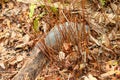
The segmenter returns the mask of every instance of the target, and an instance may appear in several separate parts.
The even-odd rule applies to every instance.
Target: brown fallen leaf
[[[85,68],[86,65],[84,64],[80,64],[79,70],[80,69],[81,70]]]
[[[9,2],[8,5],[9,9],[13,9],[14,7],[14,3],[13,2]]]
[[[73,62],[77,60],[79,56],[78,56],[77,52],[71,52],[71,53],[67,55],[66,59],[71,62]]]
[[[90,74],[88,76],[84,76],[84,80],[98,80]]]
[[[29,42],[30,38],[30,37],[27,33],[23,38],[24,43],[27,44]]]
[[[64,50],[68,51],[69,50],[71,49],[72,44],[70,43],[63,43],[63,46]]]
[[[65,58],[65,53],[61,51],[59,53],[59,57],[60,61],[64,60]]]
[[[110,41],[107,35],[105,34],[103,34],[102,37],[102,44],[103,44],[107,47],[111,46],[110,45]]]
[[[116,4],[112,3],[110,4],[113,10],[116,11],[118,10],[116,9],[118,9]]]
[[[23,60],[24,59],[23,56],[19,55],[19,57],[18,55],[16,59],[17,61],[18,62],[19,62]]]
[[[11,57],[13,58],[9,59],[9,64],[11,65],[15,65],[17,62],[16,57]]]
[[[0,61],[0,67],[3,69],[7,68],[5,66],[5,65],[3,61]]]
[[[109,71],[100,75],[102,78],[103,78],[113,75],[117,73],[120,73],[120,71],[118,70],[113,70]]]

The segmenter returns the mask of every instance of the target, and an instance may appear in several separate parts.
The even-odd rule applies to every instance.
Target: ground
[[[20,70],[25,64],[27,60],[31,58],[30,55],[34,53],[34,52],[30,53],[34,48],[35,44],[37,44],[38,40],[39,40],[46,37],[49,33],[49,31],[55,27],[68,21],[82,24],[83,28],[80,33],[79,37],[75,38],[74,36],[72,40],[66,40],[62,43],[58,43],[56,44],[61,44],[61,48],[60,46],[56,53],[51,56],[47,56],[47,58],[51,60],[50,63],[45,66],[44,66],[42,71],[39,71],[39,75],[37,76],[36,80],[116,80],[120,79],[120,1],[104,0],[83,0],[83,2],[78,0],[73,1],[69,0],[49,0],[45,2],[46,1],[28,0],[1,0],[0,5],[0,80],[11,80]],[[84,25],[88,25],[88,29],[84,28]],[[47,55],[51,52],[47,51]],[[64,36],[71,36],[68,34]],[[106,2],[101,2],[101,1],[105,1]]]

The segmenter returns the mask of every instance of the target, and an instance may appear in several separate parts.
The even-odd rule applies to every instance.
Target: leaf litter
[[[62,44],[62,48],[61,49],[56,56],[57,60],[52,62],[46,66],[45,66],[43,70],[38,76],[35,80],[106,80],[108,79],[113,80],[120,79],[120,68],[119,64],[120,60],[119,56],[120,52],[120,23],[119,25],[120,16],[117,14],[120,14],[119,7],[120,6],[119,1],[115,3],[110,3],[111,7],[104,7],[106,13],[101,12],[98,10],[94,10],[97,8],[91,9],[95,6],[94,1],[96,1],[97,0],[90,0],[94,2],[90,2],[86,5],[93,4],[85,11],[88,11],[90,19],[88,22],[90,22],[91,30],[90,35],[89,33],[90,41],[88,46],[89,50],[89,54],[86,53],[87,57],[84,57],[84,59],[81,59],[81,58],[76,50],[78,47],[70,42],[66,42]],[[36,36],[40,36],[47,33],[56,23],[57,25],[57,20],[56,15],[58,18],[57,13],[57,11],[53,12],[49,11],[51,5],[56,11],[56,9],[60,8],[61,9],[67,8],[67,10],[68,10],[74,7],[77,8],[75,9],[80,8],[77,3],[78,2],[69,2],[72,4],[68,4],[70,3],[66,1],[66,4],[62,5],[61,1],[57,0],[58,2],[53,3],[51,2],[46,2],[46,3],[48,7],[39,8],[40,5],[36,4],[36,1],[37,0],[20,0],[14,1],[16,0],[11,0],[6,3],[2,3],[2,5],[7,5],[1,9],[0,14],[0,23],[1,21],[0,28],[0,79],[3,80],[8,80],[12,79],[17,72],[22,68],[25,61],[27,59],[34,44],[34,38],[36,38]],[[38,18],[37,21],[42,22],[40,23],[44,22],[42,25],[43,30],[39,29],[38,24],[36,28],[38,32],[36,33],[31,26],[33,26],[33,21],[35,21],[29,18],[30,17],[36,19],[38,14],[37,13],[37,9],[40,10],[40,13],[46,13],[40,17],[42,18]],[[29,13],[30,4],[35,2],[36,8],[34,6],[34,10],[31,6],[32,13]],[[74,13],[77,13],[82,14],[77,9]],[[84,51],[82,56],[86,56],[85,55]],[[44,5],[46,4],[42,2],[40,2]],[[49,0],[53,2],[55,1],[53,0]],[[101,4],[97,4],[98,7]],[[54,13],[54,16],[50,16],[53,15]],[[48,11],[47,13],[45,12]],[[88,20],[87,18],[86,21]],[[48,27],[45,26],[47,25]]]

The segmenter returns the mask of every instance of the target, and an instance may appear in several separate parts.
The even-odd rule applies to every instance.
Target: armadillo
[[[54,49],[59,49],[59,48],[65,40],[69,39],[72,43],[76,42],[74,40],[79,38],[78,33],[79,35],[80,30],[81,32],[82,30],[80,26],[82,25],[77,23],[71,22],[65,22],[65,23],[57,25],[54,26],[54,29],[53,27],[44,39],[45,43],[48,47],[50,47]],[[35,49],[34,47],[33,52],[36,51],[38,50],[36,49],[40,49],[37,47],[41,45],[40,44],[41,43],[36,44]],[[86,31],[88,31],[88,26],[85,26]]]

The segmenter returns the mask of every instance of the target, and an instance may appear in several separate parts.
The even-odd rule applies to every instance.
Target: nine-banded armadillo
[[[80,26],[82,25],[77,23],[71,22],[65,22],[65,23],[53,26],[55,27],[51,29],[51,30],[47,35],[44,40],[46,45],[46,46],[50,47],[54,49],[57,49],[61,46],[59,45],[63,45],[61,44],[68,39],[74,43],[74,40],[78,38],[78,33],[83,30],[81,28]],[[37,47],[38,48],[39,45],[40,47],[40,43],[39,43],[37,45],[36,43],[35,52]],[[84,29],[88,30],[88,26],[84,26],[87,27]]]

